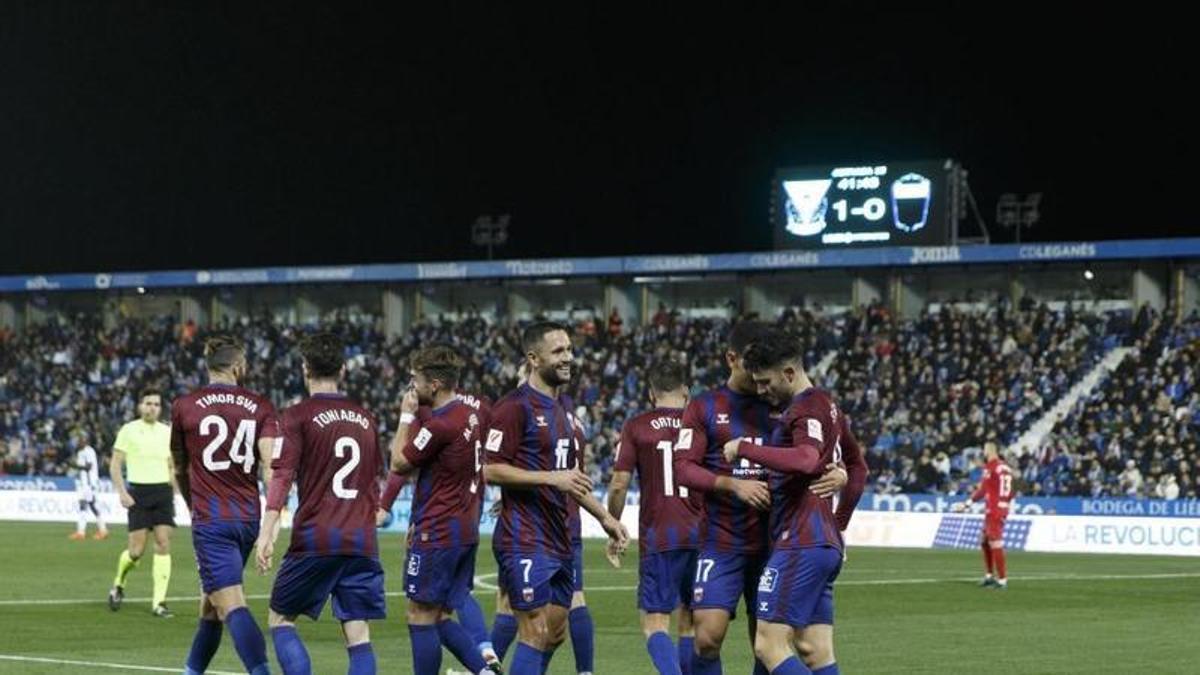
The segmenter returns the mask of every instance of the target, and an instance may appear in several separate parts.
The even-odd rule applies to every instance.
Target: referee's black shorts
[[[175,527],[174,516],[174,494],[170,483],[154,484],[136,484],[130,483],[129,492],[135,503],[128,511],[128,530],[134,531],[152,528],[159,525],[164,525]]]

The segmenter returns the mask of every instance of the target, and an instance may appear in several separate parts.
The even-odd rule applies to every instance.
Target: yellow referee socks
[[[161,555],[156,553],[153,557],[153,600],[152,607],[156,607],[164,602],[167,595],[167,591],[171,574],[171,558],[170,554]]]
[[[123,550],[119,558],[116,575],[113,584],[114,586],[123,588],[125,584],[127,575],[138,565],[138,561],[133,559],[127,550]]]

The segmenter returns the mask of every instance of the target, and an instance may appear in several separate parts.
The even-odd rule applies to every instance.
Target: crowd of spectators
[[[841,313],[786,309],[777,320],[804,341],[807,364],[832,363],[817,382],[835,393],[867,451],[875,490],[960,493],[979,479],[982,444],[989,439],[1008,446],[1118,344],[1133,347],[1126,359],[1105,383],[1062,418],[1044,442],[1016,460],[1023,495],[1194,496],[1200,397],[1195,381],[1200,344],[1200,317],[1174,322],[1153,311],[1105,313],[999,301],[980,311],[944,306],[915,320],[899,320],[878,303]],[[168,400],[203,383],[203,329],[169,319],[122,319],[106,326],[94,315],[58,316],[22,331],[0,333],[0,473],[52,475],[66,474],[73,453],[86,442],[106,452],[120,424],[134,416],[137,391],[157,386]],[[590,437],[588,470],[597,481],[607,480],[621,423],[647,405],[646,369],[659,359],[672,358],[689,364],[695,393],[724,381],[724,338],[730,323],[724,319],[686,318],[662,307],[645,326],[622,320],[619,314],[586,316],[574,322],[579,368],[569,393]],[[388,339],[379,316],[338,312],[318,324],[343,336],[347,346],[347,392],[376,413],[385,434],[396,427],[398,398],[408,379],[405,364],[412,349],[436,340],[456,345],[469,360],[461,388],[496,399],[516,384],[520,324],[469,315],[421,323],[398,338]],[[316,325],[295,326],[263,314],[214,329],[240,334],[247,342],[250,369],[245,383],[284,406],[304,394],[296,342]]]

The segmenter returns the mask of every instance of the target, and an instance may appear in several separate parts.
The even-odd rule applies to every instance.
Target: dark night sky
[[[767,213],[771,175],[781,165],[955,157],[970,169],[972,188],[989,220],[999,192],[1044,191],[1043,223],[1029,236],[1043,240],[1200,234],[1184,159],[1194,161],[1196,145],[1180,92],[1196,88],[1192,62],[1170,17],[1048,17],[1000,5],[978,18],[971,2],[939,11],[899,12],[856,3],[852,9],[705,15],[676,8],[657,15],[577,8],[560,13],[482,5],[417,16],[406,4],[300,9],[285,5],[135,2],[31,3],[0,8],[0,273],[317,264],[479,258],[467,232],[480,213],[512,213],[512,240],[499,257],[736,251],[771,247]]]

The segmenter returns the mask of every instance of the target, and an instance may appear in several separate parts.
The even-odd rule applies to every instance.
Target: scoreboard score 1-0
[[[826,248],[848,246],[944,245],[950,242],[952,229],[957,222],[956,209],[958,198],[960,167],[950,160],[835,166],[818,166],[782,169],[777,172],[773,193],[773,224],[776,248]]]

